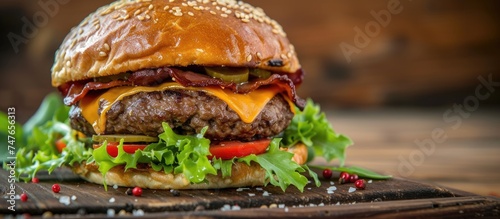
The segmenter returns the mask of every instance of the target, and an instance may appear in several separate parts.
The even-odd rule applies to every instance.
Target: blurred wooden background
[[[347,134],[360,144],[352,148],[353,154],[348,158],[356,164],[368,165],[383,169],[397,161],[395,156],[402,154],[406,156],[414,150],[408,146],[425,131],[430,132],[443,121],[443,113],[455,104],[461,104],[480,84],[478,77],[492,77],[492,81],[500,81],[500,1],[494,0],[471,1],[459,0],[448,0],[434,1],[430,0],[412,1],[366,0],[350,1],[248,0],[252,4],[262,8],[283,26],[290,40],[295,46],[304,69],[307,74],[305,82],[298,92],[303,97],[311,97],[334,115],[340,111],[339,130],[344,126]],[[20,46],[20,52],[16,54],[7,37],[10,32],[21,36],[25,19],[32,21],[36,14],[45,11],[37,2],[55,2],[55,0],[32,1],[28,0],[2,0],[0,4],[0,68],[2,76],[0,83],[0,111],[12,106],[17,107],[18,122],[24,122],[36,109],[45,95],[56,90],[50,86],[50,70],[55,52],[65,35],[89,13],[111,0],[89,1],[71,1],[58,7],[45,23],[37,28],[37,33]],[[500,86],[489,97],[479,103],[480,110],[474,116],[483,115],[483,110],[490,112],[484,116],[479,116],[480,122],[467,123],[457,132],[453,132],[454,140],[447,142],[432,160],[441,158],[458,162],[474,152],[474,141],[485,142],[468,134],[466,130],[486,130],[487,147],[483,147],[478,157],[495,154],[484,161],[490,170],[497,165],[500,145],[500,126],[493,121],[498,121],[500,105]],[[356,27],[364,30],[367,24],[377,21],[370,13],[388,10],[388,2],[399,2],[400,13],[392,15],[386,27],[381,27],[367,46],[351,56],[351,62],[347,61],[339,45],[344,42],[355,46]],[[392,149],[383,146],[391,142],[394,148],[388,163],[363,163],[363,159],[373,160],[362,148],[383,147],[379,150],[371,149],[373,153],[385,154]],[[423,169],[417,169],[413,176],[428,180],[439,181],[439,172],[431,172],[425,177],[418,175],[441,163],[437,160],[425,164]],[[460,183],[458,171],[454,170],[451,182]],[[401,109],[409,116],[397,116]],[[432,114],[418,114],[423,109]],[[487,190],[473,190],[486,195]],[[499,174],[488,172],[494,175],[493,179],[498,179]],[[477,125],[489,129],[474,129]],[[399,139],[399,143],[395,146],[394,138]],[[460,188],[479,187],[468,185]],[[443,158],[442,154],[454,154]],[[382,156],[374,162],[386,159]],[[375,115],[365,120],[367,115]],[[446,172],[454,167],[448,166]],[[414,127],[415,122],[421,126]]]

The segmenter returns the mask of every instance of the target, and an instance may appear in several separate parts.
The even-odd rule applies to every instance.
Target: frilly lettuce
[[[336,133],[331,126],[324,113],[321,112],[319,105],[314,104],[309,98],[303,111],[296,109],[297,114],[293,118],[290,125],[284,132],[283,143],[286,146],[291,146],[299,142],[303,143],[310,148],[312,148],[315,156],[323,157],[328,161],[339,158],[340,166],[343,166],[345,161],[345,149],[354,143],[346,136]]]

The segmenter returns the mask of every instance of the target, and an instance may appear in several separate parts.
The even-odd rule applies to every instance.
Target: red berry
[[[324,169],[322,173],[325,180],[326,179],[330,179],[332,176],[332,171],[329,169]]]
[[[59,184],[53,184],[52,187],[52,191],[55,193],[59,193],[61,188],[60,188]]]
[[[39,183],[39,179],[37,177],[33,177],[32,179],[32,183]]]
[[[22,202],[26,202],[28,199],[28,195],[26,193],[22,193],[20,196],[20,198]]]
[[[141,196],[143,191],[142,192],[142,188],[138,187],[134,187],[132,191],[132,194],[135,196]]]
[[[356,180],[354,184],[355,184],[356,188],[361,189],[365,189],[366,187],[366,181],[363,179],[360,179]]]
[[[350,182],[352,183],[356,182],[359,178],[357,174],[352,174],[351,176],[350,174],[349,181]]]
[[[349,173],[345,172],[341,172],[339,179],[339,183],[342,184],[350,182],[350,177]]]

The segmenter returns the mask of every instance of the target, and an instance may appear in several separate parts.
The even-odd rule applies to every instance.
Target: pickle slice
[[[249,72],[248,68],[239,68],[219,67],[205,67],[206,72],[209,76],[220,79],[224,81],[236,83],[240,83],[247,82],[249,77]]]
[[[266,70],[254,68],[252,69],[250,69],[250,73],[249,74],[256,77],[265,79],[270,77],[271,76],[271,72]]]
[[[158,142],[158,138],[156,137],[147,136],[139,135],[93,135],[92,138],[93,142],[105,142],[103,141],[112,142],[120,142],[122,138],[123,140],[124,138],[124,142]]]

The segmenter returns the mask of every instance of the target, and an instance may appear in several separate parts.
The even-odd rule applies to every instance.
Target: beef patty
[[[113,104],[107,114],[106,128],[103,134],[127,134],[156,136],[163,132],[162,122],[166,122],[178,134],[192,134],[199,133],[204,127],[208,127],[205,137],[215,141],[232,140],[248,141],[275,136],[282,132],[289,124],[293,116],[290,106],[282,96],[278,95],[271,99],[252,123],[245,123],[240,118],[225,102],[218,98],[201,91],[181,90],[168,90],[160,92],[144,92],[129,96]],[[80,131],[87,135],[96,134],[91,124],[82,116],[81,108],[77,105],[71,107],[70,116],[72,128]]]

